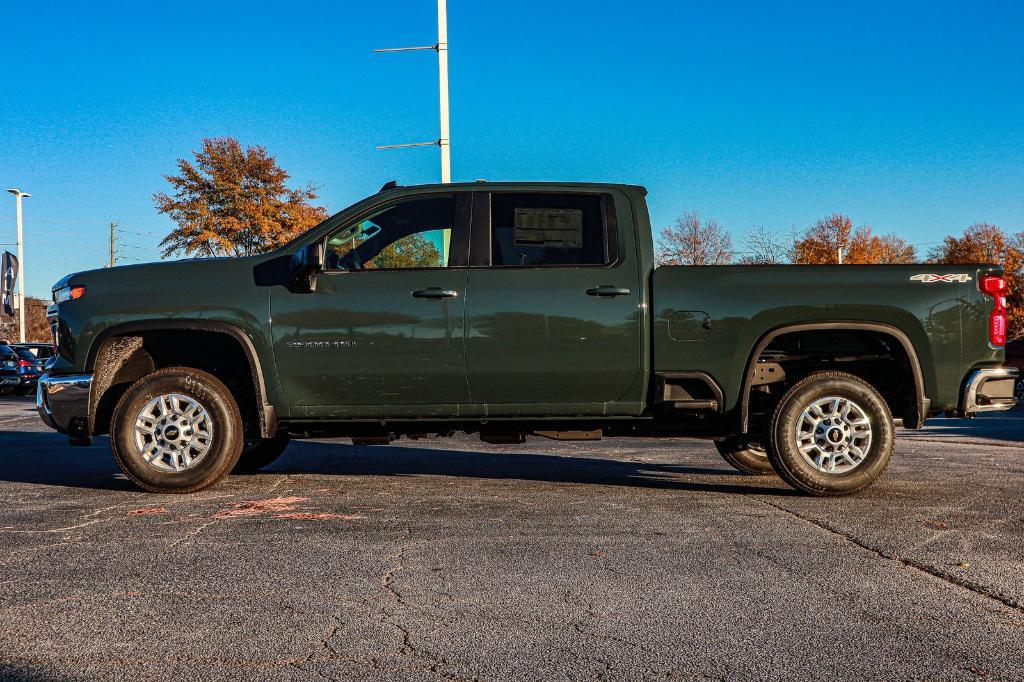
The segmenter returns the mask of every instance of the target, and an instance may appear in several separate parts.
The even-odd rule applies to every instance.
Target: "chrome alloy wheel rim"
[[[866,412],[855,402],[845,397],[831,396],[816,400],[806,407],[797,422],[796,435],[798,450],[805,461],[817,470],[829,474],[844,474],[858,467],[868,455],[872,440],[872,428]]]
[[[206,456],[212,444],[213,424],[207,410],[193,398],[180,394],[166,394],[152,399],[140,411],[135,422],[134,433],[135,443],[139,453],[149,465],[163,472],[180,472],[194,467]]]

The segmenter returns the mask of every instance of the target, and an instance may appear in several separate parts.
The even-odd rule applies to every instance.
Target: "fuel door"
[[[702,311],[675,311],[670,315],[668,323],[668,331],[671,338],[677,341],[698,341],[707,338],[711,329],[711,320],[708,314]]]

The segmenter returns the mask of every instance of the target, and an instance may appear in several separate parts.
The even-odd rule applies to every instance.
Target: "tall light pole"
[[[437,45],[439,72],[439,93],[440,131],[439,144],[441,155],[441,169],[442,183],[451,183],[451,175],[449,104],[448,67],[448,45],[446,0],[438,0],[438,41]]]
[[[32,196],[15,188],[8,188],[6,191],[16,196],[17,249],[19,288],[19,314],[20,342],[24,343],[26,339],[25,316],[25,267],[23,253],[23,230],[22,199]]]
[[[377,149],[388,149],[429,146],[439,146],[441,153],[441,175],[442,183],[451,183],[451,177],[448,68],[448,48],[446,0],[438,0],[438,41],[436,45],[378,49],[373,51],[378,53],[434,50],[438,53],[439,82],[440,135],[437,141],[386,145],[378,146]]]

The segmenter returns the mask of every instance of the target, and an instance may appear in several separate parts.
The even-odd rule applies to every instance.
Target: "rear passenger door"
[[[486,405],[486,413],[511,415],[630,413],[636,409],[624,403],[635,400],[642,358],[642,288],[628,199],[622,194],[611,190],[568,192],[536,191],[479,191],[474,193],[471,244],[471,265],[468,282],[466,355],[469,386],[473,403]]]

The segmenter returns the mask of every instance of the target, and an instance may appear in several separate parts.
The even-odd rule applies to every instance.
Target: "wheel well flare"
[[[187,329],[153,329],[112,335],[101,340],[93,362],[94,372],[92,404],[96,406],[91,415],[90,431],[94,434],[108,433],[114,408],[121,396],[135,381],[158,369],[179,366],[190,367],[208,372],[223,381],[234,395],[243,419],[246,434],[261,435],[270,430],[262,408],[265,399],[262,394],[259,374],[242,343],[232,335],[223,331]]]

